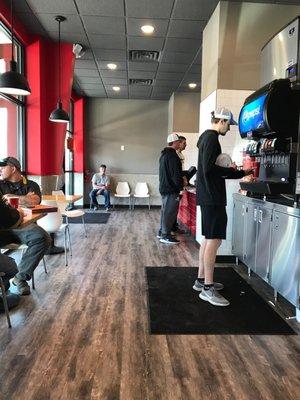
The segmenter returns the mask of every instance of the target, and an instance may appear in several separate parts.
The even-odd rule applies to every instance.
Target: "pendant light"
[[[49,118],[50,121],[60,123],[68,123],[69,121],[69,116],[67,112],[63,110],[62,106],[61,95],[61,50],[60,29],[60,23],[66,20],[66,18],[62,16],[56,16],[55,19],[58,22],[59,26],[59,47],[58,68],[58,78],[59,76],[58,84],[59,100],[58,98],[57,108],[53,111],[52,112]]]
[[[17,72],[17,64],[14,58],[14,27],[13,22],[14,24],[13,15],[13,0],[11,0],[11,52],[10,71],[5,72],[0,75],[0,92],[3,93],[13,95],[19,95],[26,96],[32,94],[27,80],[25,76]]]

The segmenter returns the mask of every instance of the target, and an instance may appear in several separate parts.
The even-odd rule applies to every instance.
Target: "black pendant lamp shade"
[[[13,0],[11,0],[11,52],[10,71],[5,72],[0,75],[0,92],[3,93],[13,95],[19,95],[26,96],[32,94],[27,80],[25,76],[17,72],[17,64],[14,58],[14,42],[13,9]]]
[[[69,121],[69,116],[67,112],[63,110],[61,101],[59,101],[57,105],[57,107],[55,110],[54,109],[50,115],[49,120],[53,122],[64,123],[70,122]]]
[[[60,38],[60,23],[66,20],[66,18],[62,16],[56,16],[55,19],[59,24],[59,47],[58,68],[58,77],[59,75],[58,85],[59,97],[56,110],[55,108],[50,115],[49,119],[51,122],[62,123],[68,123],[69,121],[69,116],[67,112],[63,110],[62,106],[61,95],[61,58],[60,45],[61,47]]]

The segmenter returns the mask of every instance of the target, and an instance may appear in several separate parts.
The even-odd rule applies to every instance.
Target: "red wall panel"
[[[84,172],[84,157],[85,149],[84,132],[85,120],[84,122],[85,108],[85,99],[81,98],[81,99],[74,101],[74,140],[73,144],[74,154],[74,172]]]
[[[34,175],[47,175],[58,174],[61,172],[64,149],[64,141],[67,124],[54,123],[49,121],[49,115],[56,107],[58,99],[58,43],[48,42],[36,36],[28,35],[21,22],[16,19],[15,32],[25,46],[25,61],[26,73],[32,93],[27,97],[26,116],[26,120],[27,136],[26,140],[27,148],[27,173]],[[71,95],[75,59],[72,50],[72,44],[68,44],[62,43],[61,48],[61,97],[64,109],[69,112],[69,106]],[[0,0],[0,19],[8,26],[10,26],[9,10],[2,0]]]

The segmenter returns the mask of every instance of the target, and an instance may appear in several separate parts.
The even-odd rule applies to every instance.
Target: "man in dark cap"
[[[18,272],[13,280],[13,284],[20,295],[26,295],[30,294],[30,288],[27,281],[31,279],[33,271],[38,265],[50,245],[51,240],[49,234],[36,224],[32,224],[24,229],[19,229],[14,224],[7,221],[7,209],[5,209],[5,203],[10,196],[19,197],[19,205],[27,207],[33,207],[41,202],[41,192],[39,186],[34,181],[28,180],[21,173],[21,167],[19,161],[13,157],[8,157],[0,161],[0,198],[2,197],[0,204],[4,211],[1,208],[0,225],[0,247],[12,243],[26,244],[28,248],[25,252],[18,266]],[[12,214],[11,207],[9,207],[11,215]]]
[[[1,194],[6,201],[11,196],[15,197],[19,197],[19,204],[26,207],[33,207],[41,202],[41,193],[39,185],[36,182],[29,180],[21,174],[21,167],[20,163],[16,158],[12,157],[6,157],[0,161],[0,196]]]

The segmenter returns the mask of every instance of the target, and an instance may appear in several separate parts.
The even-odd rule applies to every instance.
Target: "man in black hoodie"
[[[19,264],[17,273],[12,282],[19,295],[26,295],[30,294],[30,288],[27,281],[31,279],[33,271],[38,265],[40,261],[43,257],[50,244],[50,237],[43,229],[35,224],[31,224],[30,226],[20,229],[18,227],[23,218],[21,210],[17,210],[7,205],[4,200],[5,198],[0,195],[0,247],[11,243],[26,244],[28,247],[23,255]]]
[[[23,216],[21,212],[16,209],[9,206],[4,202],[0,195],[0,233],[2,228],[16,227],[22,222]],[[15,276],[18,272],[17,266],[14,260],[6,255],[0,253],[0,272],[4,272],[6,276],[2,277],[4,285],[6,291],[8,291],[10,284],[9,280]],[[18,295],[7,292],[7,298],[8,308],[12,308],[18,304],[21,298]],[[2,296],[0,296],[0,312],[4,311],[4,307],[3,303]]]
[[[216,165],[217,158],[221,153],[221,147],[219,141],[219,135],[224,136],[230,129],[230,125],[237,125],[230,111],[224,108],[221,108],[212,113],[211,124],[212,122],[212,129],[206,130],[200,137],[197,144],[199,150],[198,159],[197,185],[196,194],[197,205],[201,205],[202,230],[202,234],[205,238],[201,244],[199,256],[199,264],[198,279],[195,281],[193,289],[200,292],[199,296],[202,300],[207,301],[216,306],[228,306],[229,302],[217,291],[223,289],[223,285],[214,281],[213,276],[217,251],[223,239],[226,239],[227,216],[226,211],[226,196],[225,179],[238,179],[244,176],[252,173],[252,170],[245,170],[238,171],[234,162],[228,167],[224,167]]]
[[[160,238],[160,242],[168,244],[178,244],[179,240],[172,236],[171,233],[172,228],[176,220],[179,203],[179,194],[183,187],[182,164],[176,152],[180,147],[181,142],[177,134],[168,134],[167,143],[168,141],[168,146],[163,149],[159,162],[159,190],[162,198],[161,219],[160,228],[157,237]]]

